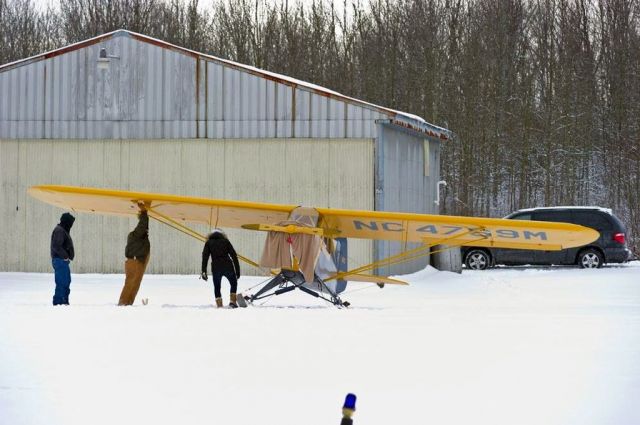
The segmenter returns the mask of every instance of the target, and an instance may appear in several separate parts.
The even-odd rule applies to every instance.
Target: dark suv
[[[577,264],[583,268],[599,268],[605,263],[620,263],[628,261],[632,255],[625,242],[626,229],[620,220],[612,214],[611,210],[598,207],[549,207],[520,210],[508,215],[505,219],[530,220],[572,223],[592,228],[600,232],[600,237],[589,245],[557,251],[522,250],[512,249],[472,247],[462,247],[462,259],[467,268],[471,269],[482,270],[497,264],[512,265],[522,265],[526,264],[541,265],[570,265]]]

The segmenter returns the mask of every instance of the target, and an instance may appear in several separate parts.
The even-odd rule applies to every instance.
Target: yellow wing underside
[[[585,245],[599,238],[599,233],[593,229],[573,224],[440,215],[316,208],[320,216],[319,228],[332,237],[355,238],[431,244],[438,243],[506,248],[545,250],[558,250]],[[44,202],[65,209],[81,212],[125,216],[135,215],[138,211],[137,202],[143,201],[149,204],[154,211],[182,223],[199,223],[222,228],[258,228],[266,226],[275,226],[288,219],[290,213],[298,206],[251,202],[222,200],[174,195],[82,187],[44,185],[31,187],[28,192],[31,196]]]

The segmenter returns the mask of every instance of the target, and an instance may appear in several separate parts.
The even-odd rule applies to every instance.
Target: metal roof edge
[[[384,114],[392,117],[401,114],[408,116],[410,115],[358,99],[341,94],[325,87],[314,84],[281,74],[265,70],[230,60],[199,52],[169,43],[146,35],[133,32],[124,29],[135,39],[166,48],[184,53],[194,57],[199,57],[205,59],[264,78],[297,88],[302,88],[314,93],[327,97],[339,99],[348,103],[354,104],[376,110]],[[425,123],[421,118],[417,117]]]
[[[20,66],[24,66],[34,62],[54,57],[92,45],[116,36],[130,36],[130,31],[120,29],[107,33],[63,47],[12,62],[0,66],[0,72],[6,71]]]
[[[327,88],[280,74],[210,55],[195,51],[158,39],[149,36],[124,29],[119,29],[89,39],[13,62],[0,66],[0,73],[14,68],[57,56],[92,45],[117,36],[131,37],[137,40],[186,54],[193,57],[205,59],[264,78],[297,88],[301,88],[319,95],[340,100],[355,105],[375,110],[390,117],[394,124],[434,137],[446,140],[453,136],[449,130],[436,126],[415,115],[391,109],[341,94]]]
[[[399,127],[406,131],[413,133],[417,133],[421,136],[425,136],[442,141],[450,140],[453,136],[453,132],[447,129],[430,124],[425,121],[418,121],[400,112],[394,118],[378,120],[376,122]]]

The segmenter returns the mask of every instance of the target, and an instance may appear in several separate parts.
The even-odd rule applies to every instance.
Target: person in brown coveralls
[[[134,302],[150,257],[150,244],[148,236],[148,224],[149,220],[147,211],[145,205],[141,203],[139,205],[141,211],[138,216],[138,223],[135,229],[128,234],[125,252],[126,259],[125,264],[125,282],[120,296],[118,305],[123,306],[132,305]]]

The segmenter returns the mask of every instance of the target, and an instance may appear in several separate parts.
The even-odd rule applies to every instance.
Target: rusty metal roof
[[[34,56],[16,61],[0,66],[0,72],[58,56],[76,50],[102,42],[115,37],[125,36],[190,56],[214,62],[229,67],[263,78],[293,87],[302,88],[316,94],[348,103],[365,107],[389,116],[391,123],[440,140],[446,140],[450,138],[452,133],[447,129],[434,125],[415,115],[387,108],[347,96],[326,88],[290,77],[221,58],[187,49],[155,38],[123,29],[115,31]]]

